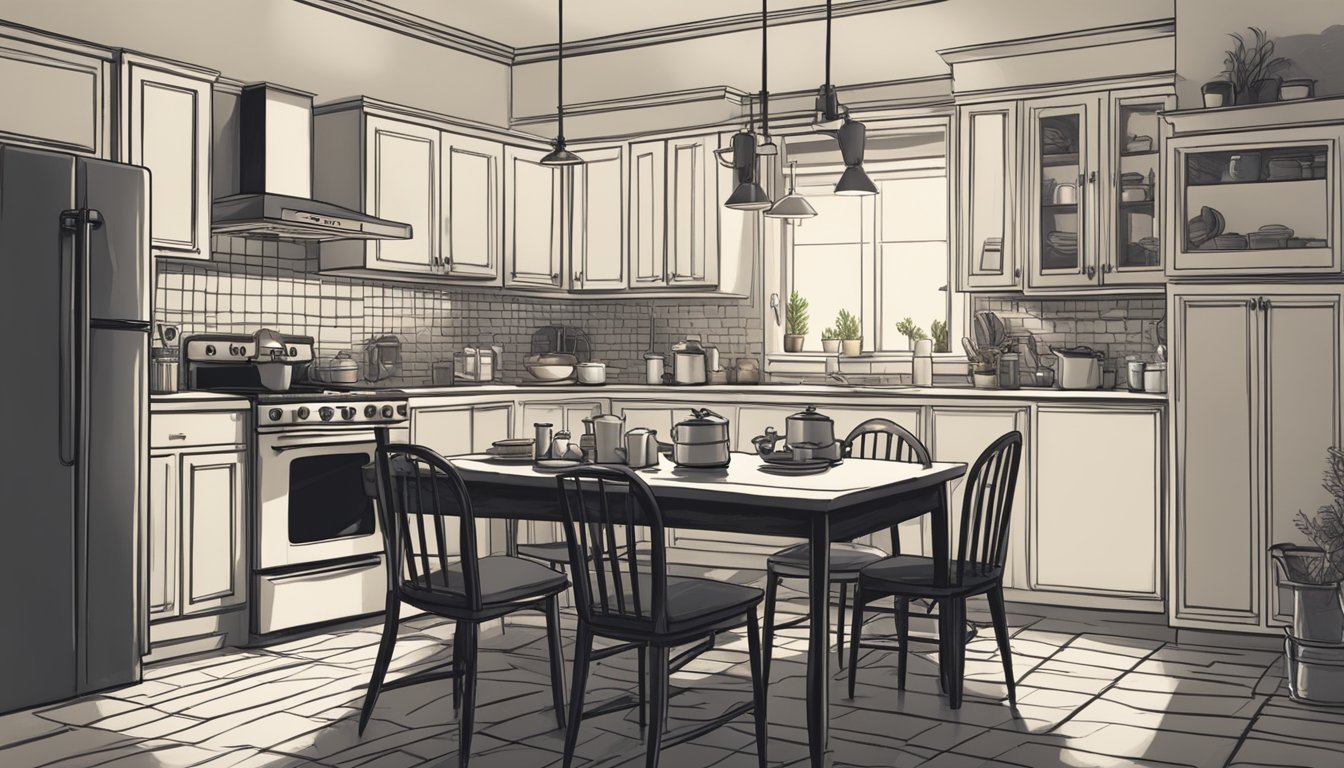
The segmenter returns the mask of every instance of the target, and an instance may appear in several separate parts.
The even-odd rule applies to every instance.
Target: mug
[[[1069,205],[1077,203],[1077,187],[1073,184],[1060,184],[1054,188],[1054,197],[1053,202],[1057,205]]]

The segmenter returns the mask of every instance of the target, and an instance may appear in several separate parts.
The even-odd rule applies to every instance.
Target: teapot
[[[822,458],[834,461],[840,459],[840,444],[835,440],[834,423],[832,419],[817,411],[816,406],[807,406],[804,411],[786,417],[786,431],[783,439],[787,448],[794,445],[806,443],[814,446],[812,453],[815,458]],[[760,456],[768,458],[775,453],[780,437],[774,427],[767,427],[763,434],[752,439],[752,443]]]

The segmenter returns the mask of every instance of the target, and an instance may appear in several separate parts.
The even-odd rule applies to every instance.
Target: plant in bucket
[[[803,352],[804,339],[809,329],[809,305],[807,300],[795,290],[790,294],[785,314],[785,321],[784,352]]]

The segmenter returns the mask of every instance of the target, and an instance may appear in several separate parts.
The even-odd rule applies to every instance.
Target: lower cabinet
[[[496,403],[467,406],[443,406],[415,407],[413,400],[410,412],[410,441],[414,444],[424,446],[446,457],[483,453],[493,442],[511,437],[514,406],[510,403]],[[503,525],[495,520],[479,519],[476,525],[477,554],[488,555],[492,551],[504,552]],[[451,519],[446,530],[450,554],[458,554],[460,550],[457,521]]]
[[[1034,432],[1033,496],[1036,510],[1028,534],[1027,547],[1031,589],[1109,595],[1159,602],[1162,597],[1163,466],[1164,442],[1162,411],[1156,408],[1109,408],[1105,410],[1040,406]]]
[[[147,601],[150,623],[150,657],[152,661],[239,643],[246,628],[247,571],[245,526],[247,503],[247,454],[242,445],[187,445],[179,446],[151,445],[147,540]],[[210,421],[243,418],[240,413],[221,412],[207,415]],[[172,430],[172,439],[189,442],[192,433]],[[150,418],[171,420],[180,414],[156,413]],[[190,414],[194,424],[202,424],[202,414]]]

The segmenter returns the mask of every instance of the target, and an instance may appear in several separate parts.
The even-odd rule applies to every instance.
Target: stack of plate
[[[521,438],[495,441],[486,453],[501,461],[518,462],[532,462],[534,455],[534,443],[532,439]]]
[[[1288,240],[1294,236],[1294,230],[1286,226],[1277,224],[1269,224],[1261,227],[1256,231],[1248,234],[1247,239],[1250,248],[1259,249],[1287,248]]]

